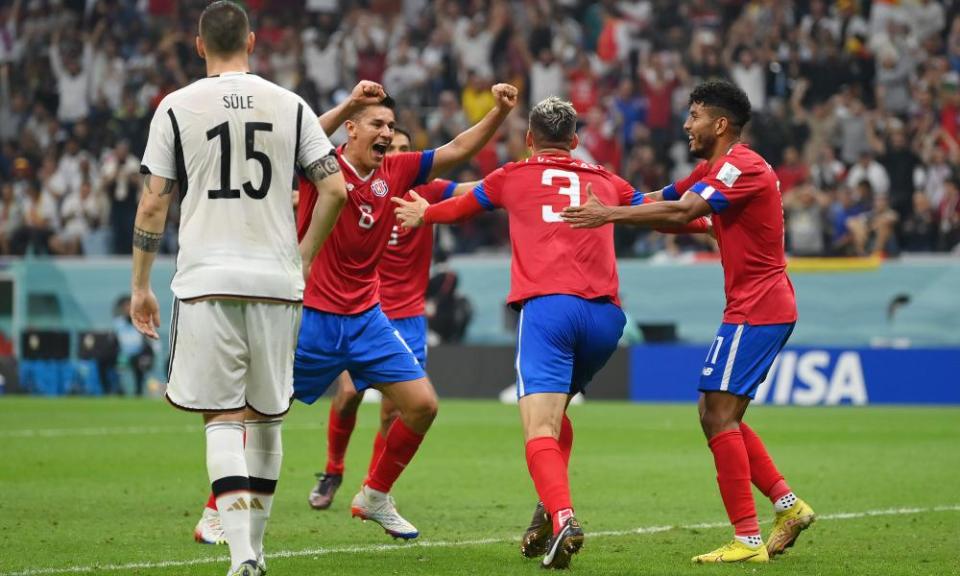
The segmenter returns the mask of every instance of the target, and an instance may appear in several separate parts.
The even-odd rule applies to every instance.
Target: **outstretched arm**
[[[60,41],[61,33],[59,28],[56,28],[51,37],[51,43],[49,47],[49,57],[51,68],[55,76],[58,80],[65,75],[66,72],[64,68],[60,51]]]
[[[700,195],[693,193],[686,193],[677,201],[652,202],[634,206],[608,206],[601,203],[592,192],[591,185],[587,184],[588,201],[582,206],[565,208],[561,217],[575,228],[594,228],[609,223],[618,223],[657,228],[667,228],[685,226],[700,217],[709,215],[712,211],[710,206]]]
[[[490,139],[518,102],[518,91],[514,86],[507,84],[495,84],[492,89],[496,102],[495,107],[482,119],[476,124],[458,135],[450,142],[436,149],[430,175],[431,179],[472,158]]]
[[[427,224],[439,224],[460,222],[468,219],[484,211],[483,207],[479,202],[474,194],[465,193],[436,204],[432,205],[414,191],[410,191],[411,201],[395,197],[391,199],[397,206],[395,212],[397,219],[404,228],[412,228]]]
[[[136,217],[134,231],[132,285],[130,314],[133,324],[138,331],[153,339],[160,338],[156,330],[160,326],[159,306],[150,286],[150,274],[153,262],[161,244],[169,205],[174,192],[178,189],[177,181],[149,174],[145,179]]]
[[[349,118],[365,106],[381,102],[387,95],[380,84],[362,79],[354,88],[350,96],[339,104],[326,112],[319,117],[320,124],[326,134],[332,134]]]
[[[476,188],[476,186],[481,183],[480,179],[476,181],[461,183],[457,184],[451,196],[456,197],[462,196],[470,192]]]

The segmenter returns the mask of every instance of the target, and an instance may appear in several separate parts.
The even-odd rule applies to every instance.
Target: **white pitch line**
[[[511,543],[517,539],[513,536],[508,537],[490,538],[456,541],[417,541],[405,544],[388,544],[292,550],[271,553],[266,555],[268,559],[344,554],[398,551],[426,548],[451,548]],[[75,566],[56,568],[31,569],[26,571],[0,573],[0,576],[48,576],[58,574],[82,574],[95,572],[122,571],[194,566],[198,565],[229,562],[229,556],[217,556],[192,559],[157,562],[141,562],[109,565]],[[856,512],[817,515],[817,521],[844,520],[883,516],[918,514],[934,512],[960,512],[960,505],[941,505],[922,508],[917,507],[881,509]],[[729,522],[710,522],[682,525],[648,526],[627,530],[587,532],[588,538],[617,537],[623,536],[655,534],[673,530],[712,529],[727,527]]]
[[[203,434],[203,426],[199,425],[106,427],[29,429],[0,430],[0,439],[7,438],[51,438],[74,437],[120,436],[192,433]],[[284,426],[284,430],[318,430],[326,428],[318,424],[289,424]]]

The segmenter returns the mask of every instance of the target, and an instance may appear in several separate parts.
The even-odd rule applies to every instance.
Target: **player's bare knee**
[[[380,425],[383,432],[387,431],[393,423],[400,415],[400,411],[396,409],[393,410],[381,412],[380,419]]]
[[[717,435],[723,432],[739,428],[739,422],[731,415],[721,413],[716,411],[704,410],[700,416],[700,421],[702,429],[708,439],[712,438]]]
[[[409,407],[402,415],[404,422],[412,429],[420,433],[424,433],[431,425],[437,415],[438,407],[436,397],[424,398]]]

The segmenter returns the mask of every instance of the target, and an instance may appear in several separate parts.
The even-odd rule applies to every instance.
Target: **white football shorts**
[[[293,393],[293,364],[302,306],[298,303],[274,303],[228,300],[205,300],[188,303],[176,301],[171,321],[170,344],[170,362],[166,397],[171,404],[184,410],[215,413],[237,411],[248,407],[265,416],[280,416],[289,410]]]

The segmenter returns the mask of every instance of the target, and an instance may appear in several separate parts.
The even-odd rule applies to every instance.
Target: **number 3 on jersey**
[[[542,184],[546,186],[553,186],[554,179],[565,179],[570,183],[566,186],[560,186],[557,193],[570,197],[569,206],[578,208],[581,204],[581,199],[580,182],[578,174],[569,171],[556,169],[546,169],[542,175]],[[545,222],[550,223],[557,223],[562,221],[561,217],[561,213],[554,211],[552,205],[542,205],[542,217]]]

